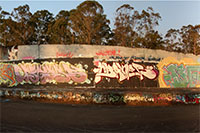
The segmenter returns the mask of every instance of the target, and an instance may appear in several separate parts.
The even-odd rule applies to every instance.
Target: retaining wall
[[[97,61],[92,58],[67,58],[45,59],[34,60],[16,61],[4,62],[0,63],[0,85],[3,86],[12,87],[27,85],[55,85],[61,84],[61,85],[77,87],[78,86],[84,86],[86,87],[91,86],[104,88],[118,88],[129,87],[134,88],[149,87],[172,88],[183,88],[200,87],[200,63],[198,63],[189,58],[184,59],[179,61],[173,57],[169,57],[162,60],[158,63],[144,62],[134,62],[134,60],[124,61],[107,61],[105,60],[101,61]]]
[[[81,101],[86,101],[94,103],[115,103],[114,100],[120,103],[137,102],[149,102],[166,101],[169,103],[179,102],[184,103],[199,103],[200,99],[199,91],[200,85],[200,57],[189,54],[172,53],[160,50],[138,49],[133,49],[124,47],[75,45],[43,45],[35,46],[22,46],[18,47],[18,60],[4,61],[0,61],[0,90],[1,96],[11,96],[28,97],[41,98],[41,93],[43,98],[59,100],[59,96],[63,101],[67,97],[64,93],[70,93],[70,97],[76,101],[77,97]],[[173,91],[177,88],[189,90],[196,87],[196,92],[194,93],[189,92],[185,93],[175,93]],[[157,88],[161,90],[171,89],[172,92],[167,91],[165,92],[159,91],[155,93],[142,91],[146,88],[153,90]],[[117,91],[107,92],[111,89],[122,90],[128,89],[132,91],[126,93]],[[98,89],[104,92],[90,91],[84,90],[85,89]],[[53,90],[49,88],[57,88],[59,89]],[[86,93],[91,94],[87,98]],[[45,91],[43,92],[41,88],[45,88]],[[140,89],[141,91],[136,91],[136,89]],[[100,99],[100,102],[94,99]],[[78,92],[83,89],[84,91]],[[162,94],[163,97],[159,98]]]
[[[81,45],[77,44],[67,45],[52,45],[54,44],[49,45],[45,44],[46,45],[26,45],[18,46],[18,58],[19,60],[24,59],[33,59],[54,58],[80,58],[78,57],[87,58],[101,59],[112,60],[120,60],[125,59],[125,60],[129,59],[137,61],[158,62],[165,58],[170,57],[174,57],[178,60],[180,60],[184,58],[189,58],[196,62],[200,63],[200,57],[192,54],[185,54],[173,52],[169,52],[162,50],[154,50],[142,48],[130,48],[119,46],[111,46],[91,45],[85,45],[81,44]]]

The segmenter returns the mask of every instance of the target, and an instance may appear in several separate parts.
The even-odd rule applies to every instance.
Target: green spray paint
[[[181,64],[181,65],[174,64],[170,64],[168,65],[163,67],[164,72],[163,77],[166,84],[167,85],[173,87],[197,87],[195,86],[200,85],[200,66],[185,65]]]

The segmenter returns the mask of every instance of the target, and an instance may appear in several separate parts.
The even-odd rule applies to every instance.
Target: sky
[[[104,10],[104,14],[106,14],[108,19],[110,20],[110,26],[113,30],[114,24],[115,12],[117,8],[124,4],[129,4],[134,7],[134,8],[140,12],[143,10],[146,10],[149,6],[153,7],[154,11],[160,13],[162,19],[159,23],[159,26],[155,28],[158,30],[161,35],[165,35],[169,29],[173,28],[175,29],[179,29],[183,26],[200,24],[200,0],[189,1],[185,0],[175,0],[177,1],[171,0],[166,1],[162,0],[156,0],[158,1],[149,0],[117,0],[96,0],[103,6]],[[43,10],[45,9],[54,14],[54,15],[58,14],[58,12],[62,10],[66,10],[70,11],[71,9],[75,9],[79,4],[83,2],[83,0],[76,0],[72,1],[68,0],[35,0],[0,0],[0,6],[1,6],[3,10],[10,12],[15,8],[21,5],[23,5],[28,4],[30,7],[30,11],[33,13],[39,10]]]

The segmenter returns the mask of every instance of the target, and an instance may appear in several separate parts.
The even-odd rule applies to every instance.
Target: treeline
[[[4,11],[0,6],[0,45],[7,46],[19,45],[60,44],[77,44],[100,45],[112,45],[141,48],[160,49],[169,51],[173,51],[187,53],[192,53],[196,55],[200,54],[200,25],[190,25],[184,26],[180,29],[169,29],[165,36],[161,36],[155,28],[155,27],[159,25],[161,18],[160,14],[154,11],[152,7],[149,7],[145,10],[139,12],[129,5],[125,4],[119,7],[116,11],[114,26],[115,26],[113,30],[109,27],[110,22],[104,12],[102,5],[95,1],[84,1],[74,9],[69,11],[65,10],[61,10],[55,17],[52,13],[47,10],[40,10],[32,14],[28,5],[24,5],[13,9],[11,13]]]

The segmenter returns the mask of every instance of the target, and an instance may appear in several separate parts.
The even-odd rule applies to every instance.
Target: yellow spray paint
[[[161,88],[168,88],[189,87],[200,87],[200,63],[196,62],[190,58],[185,58],[179,61],[173,57],[168,57],[159,62],[157,66],[159,70],[159,84]]]

